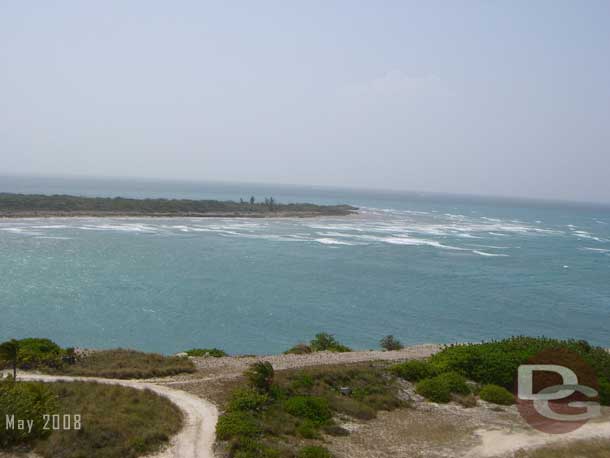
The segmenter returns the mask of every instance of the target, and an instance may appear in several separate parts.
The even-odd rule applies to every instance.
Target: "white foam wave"
[[[580,249],[590,251],[602,253],[610,253],[610,249],[594,248],[588,247],[584,247]]]
[[[53,236],[37,236],[34,238],[39,239],[43,239],[60,240],[68,240],[72,239],[71,237]]]
[[[573,230],[573,235],[580,238],[588,239],[600,242],[607,242],[608,240],[593,235],[586,231],[576,230],[574,232]]]
[[[472,250],[473,253],[483,256],[490,257],[507,257],[510,255],[504,254],[497,254],[485,252],[477,250]]]
[[[313,240],[317,241],[316,242],[327,245],[356,245],[355,243],[351,243],[334,239],[330,238],[318,238]]]

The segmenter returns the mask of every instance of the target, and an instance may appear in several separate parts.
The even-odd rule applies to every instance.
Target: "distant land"
[[[80,216],[109,217],[131,216],[162,217],[305,217],[328,216],[343,216],[355,213],[359,209],[349,205],[319,205],[308,203],[277,203],[272,196],[259,201],[253,197],[236,201],[173,199],[137,199],[117,197],[85,197],[69,195],[55,195],[0,193],[0,217],[76,217]]]

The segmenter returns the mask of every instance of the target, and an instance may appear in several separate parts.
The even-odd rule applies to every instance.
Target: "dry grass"
[[[598,440],[578,441],[559,446],[544,447],[536,450],[526,451],[523,450],[516,453],[514,458],[610,458],[610,440],[603,439]]]
[[[180,430],[183,420],[181,411],[168,400],[150,391],[105,384],[74,382],[61,382],[48,385],[57,395],[60,402],[60,414],[80,414],[82,418],[82,430],[54,431],[49,438],[36,445],[35,451],[46,458],[114,458],[118,457],[132,458],[157,451],[166,444],[171,436]]]
[[[196,371],[194,364],[188,358],[172,357],[151,353],[145,353],[132,350],[120,349],[113,349],[94,352],[87,356],[80,359],[73,365],[65,365],[55,372],[66,375],[77,376],[89,376],[124,379],[137,379],[169,376],[184,373],[191,373]]]

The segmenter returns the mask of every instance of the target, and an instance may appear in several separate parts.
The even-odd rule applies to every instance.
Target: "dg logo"
[[[545,350],[530,359],[528,363],[519,367],[516,384],[516,397],[518,410],[523,418],[534,428],[546,433],[557,434],[568,433],[579,428],[591,419],[601,415],[601,411],[598,394],[599,388],[595,372],[576,352],[563,348]]]

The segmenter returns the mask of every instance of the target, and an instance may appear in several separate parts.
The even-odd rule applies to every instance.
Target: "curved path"
[[[175,390],[166,386],[159,386],[151,383],[132,380],[125,380],[88,377],[54,376],[49,375],[27,374],[18,374],[18,379],[23,380],[47,382],[69,381],[95,382],[128,387],[138,389],[148,389],[166,398],[178,406],[184,414],[184,424],[182,430],[171,439],[169,447],[149,458],[214,458],[213,447],[215,439],[215,427],[218,417],[218,411],[213,404],[203,399],[183,391]]]

